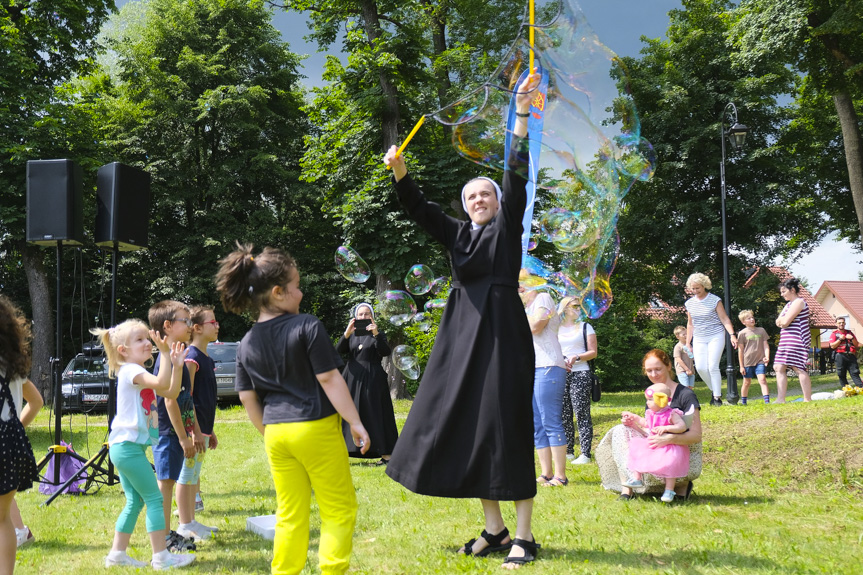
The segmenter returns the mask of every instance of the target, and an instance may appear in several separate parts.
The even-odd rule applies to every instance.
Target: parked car
[[[236,372],[236,357],[238,342],[218,342],[210,342],[207,347],[207,353],[214,360],[217,386],[217,396],[220,401],[234,400],[238,398],[238,394],[234,388],[234,384]]]
[[[61,375],[61,389],[63,396],[63,405],[64,411],[80,411],[105,410],[108,404],[109,382],[107,362],[103,354],[101,346],[87,346],[83,353],[78,353],[69,363]]]

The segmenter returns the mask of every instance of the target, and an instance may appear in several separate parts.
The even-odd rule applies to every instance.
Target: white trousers
[[[714,335],[711,339],[705,340],[693,340],[693,351],[696,370],[701,378],[712,391],[714,397],[721,397],[721,374],[719,366],[720,359],[724,350],[726,341],[725,333]]]

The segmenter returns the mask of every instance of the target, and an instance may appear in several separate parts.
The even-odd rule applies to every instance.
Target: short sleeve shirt
[[[546,293],[540,293],[526,309],[527,316],[542,316],[548,314],[549,320],[544,330],[539,334],[533,334],[533,339],[535,355],[535,368],[556,366],[563,368],[565,367],[561,345],[558,339],[559,318],[556,312],[556,307],[550,295]]]
[[[235,385],[237,391],[256,391],[263,405],[263,424],[270,424],[318,420],[333,415],[336,411],[317,379],[317,375],[342,367],[343,363],[320,320],[309,314],[287,314],[256,324],[243,338],[237,349],[237,371]]]
[[[191,394],[191,381],[187,368],[183,365],[181,388],[178,396],[176,402],[179,408],[183,427],[187,434],[191,434],[194,429],[195,423],[195,414],[194,403]],[[157,400],[159,423],[159,436],[176,435],[175,431],[168,415],[164,397],[158,396]],[[154,364],[153,373],[158,375],[160,364],[161,354],[159,354]]]
[[[686,416],[690,414],[690,410],[700,410],[700,405],[696,395],[692,389],[678,383],[669,404],[671,408],[678,409]],[[689,417],[685,417],[685,421],[689,421]]]
[[[215,361],[202,351],[192,344],[189,348],[185,363],[194,363],[197,367],[192,388],[192,397],[199,426],[202,433],[206,435],[212,434],[217,406],[217,385],[215,373]]]
[[[596,333],[590,324],[579,322],[571,326],[565,326],[561,325],[558,331],[558,338],[564,358],[572,358],[573,363],[571,371],[588,371],[590,368],[587,360],[583,360],[575,362],[575,355],[580,356],[587,352],[586,343],[586,337]]]
[[[134,383],[134,378],[147,371],[144,367],[133,363],[122,364],[116,375],[117,381],[117,413],[112,424],[112,428],[109,438],[109,444],[113,445],[122,442],[130,442],[144,445],[151,444],[155,445],[158,441],[159,417],[157,412],[156,395],[152,389],[142,387]]]
[[[685,302],[685,306],[693,322],[693,340],[697,342],[705,342],[722,333],[725,329],[720,320],[716,309],[721,300],[716,294],[708,293],[701,301],[696,297],[691,298]]]
[[[685,370],[681,371],[678,361],[688,370],[693,371],[694,369],[694,359],[686,351],[682,343],[678,342],[674,347],[673,354],[675,361],[675,368],[678,373],[685,373]]]
[[[747,327],[740,331],[738,335],[738,344],[743,350],[743,367],[753,367],[759,364],[764,364],[764,344],[768,339],[768,335],[764,328],[757,327],[753,329]]]
[[[16,414],[20,417],[23,406],[23,386],[26,381],[26,377],[18,377],[11,379],[8,383],[13,400]],[[10,405],[4,404],[0,409],[0,419],[8,422],[11,418],[12,410]],[[2,364],[2,360],[0,360],[0,377],[5,376],[5,368]]]

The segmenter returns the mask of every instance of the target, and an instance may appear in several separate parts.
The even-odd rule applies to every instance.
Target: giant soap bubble
[[[375,311],[378,316],[394,325],[399,326],[408,322],[413,318],[417,311],[417,306],[410,294],[400,290],[388,290],[379,296]]]
[[[370,270],[368,265],[358,253],[352,248],[348,246],[339,246],[336,251],[334,258],[337,271],[347,280],[358,283],[364,283],[370,276]]]
[[[416,380],[420,374],[419,360],[416,351],[412,346],[403,344],[397,346],[393,349],[392,356],[393,363],[405,377],[412,380]]]
[[[538,248],[525,253],[521,285],[529,289],[546,291],[557,297],[574,296],[581,298],[583,311],[591,318],[600,317],[613,300],[609,280],[620,249],[616,227],[621,202],[635,181],[647,181],[653,176],[657,160],[649,142],[641,137],[641,124],[626,84],[627,74],[619,58],[596,37],[575,0],[538,1],[535,26],[534,65],[544,78],[532,102],[528,126],[531,143],[531,166],[518,168],[543,192],[537,194],[533,224],[534,234],[553,245],[552,251]],[[512,101],[529,65],[528,23],[526,17],[522,30],[495,72],[474,91],[431,115],[439,122],[452,126],[453,145],[462,156],[481,165],[504,170],[510,128],[514,123]]]

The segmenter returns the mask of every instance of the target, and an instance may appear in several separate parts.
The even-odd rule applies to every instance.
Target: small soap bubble
[[[411,267],[404,279],[406,291],[414,295],[421,295],[427,293],[431,288],[435,281],[433,271],[427,266],[422,264],[418,264]]]
[[[412,346],[403,344],[397,346],[393,349],[392,356],[393,363],[405,377],[412,380],[416,380],[420,374],[419,362],[416,351]]]
[[[388,290],[379,296],[376,308],[376,313],[383,319],[388,321],[394,325],[399,326],[410,321],[417,311],[417,306],[410,294],[400,290]]]
[[[436,298],[430,300],[425,303],[424,308],[426,312],[436,309],[443,309],[446,305],[447,300],[443,298]]]
[[[429,293],[438,297],[445,297],[448,291],[449,287],[449,280],[446,276],[442,276],[437,278],[433,281],[431,286],[429,290]]]
[[[538,240],[536,236],[532,236],[528,242],[527,249],[527,251],[533,251],[538,245]]]
[[[420,312],[415,315],[412,320],[418,330],[425,332],[429,330],[431,326],[433,321],[431,317],[428,313]]]
[[[347,280],[358,283],[362,283],[369,279],[371,274],[369,266],[357,252],[352,248],[348,246],[341,246],[336,249],[334,260],[335,259],[336,270]]]

